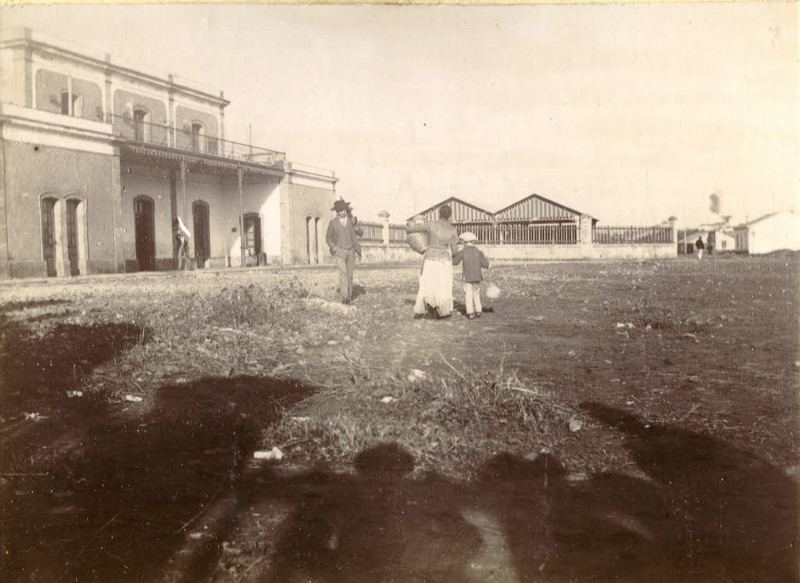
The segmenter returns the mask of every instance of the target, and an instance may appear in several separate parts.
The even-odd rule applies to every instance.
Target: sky
[[[650,225],[674,216],[688,228],[714,218],[714,211],[740,222],[780,210],[800,211],[800,75],[798,71],[798,3],[788,2],[670,2],[613,4],[540,4],[520,6],[301,5],[238,4],[108,5],[0,5],[0,27],[28,26],[44,34],[111,55],[112,60],[182,77],[225,92],[227,139],[285,152],[289,160],[336,171],[337,194],[350,201],[361,220],[372,220],[385,209],[397,223],[452,196],[494,212],[534,193],[591,216],[608,225]]]

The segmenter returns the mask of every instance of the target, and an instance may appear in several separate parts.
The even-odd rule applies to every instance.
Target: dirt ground
[[[1,359],[0,566],[3,581],[82,582],[242,581],[419,582],[800,582],[799,500],[800,261],[795,253],[768,257],[717,257],[641,262],[551,262],[496,266],[489,272],[502,291],[500,299],[485,302],[481,319],[463,318],[463,293],[456,293],[457,314],[443,320],[411,318],[417,277],[415,267],[357,266],[357,296],[351,308],[333,304],[336,275],[330,267],[116,275],[0,284]],[[305,457],[286,446],[281,461],[254,459],[254,451],[269,450],[264,431],[284,417],[334,419],[354,403],[347,396],[368,378],[404,378],[414,369],[431,378],[502,371],[581,413],[580,423],[533,451],[488,446],[476,472],[447,471],[390,440],[378,440],[341,463]],[[278,281],[275,305],[298,284],[309,290],[308,310],[280,330],[247,328],[240,294]],[[184,335],[167,335],[177,313]]]

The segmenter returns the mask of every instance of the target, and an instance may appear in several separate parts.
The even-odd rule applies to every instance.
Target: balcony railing
[[[109,114],[108,121],[113,127],[113,134],[118,137],[146,144],[176,148],[184,151],[221,157],[269,166],[282,164],[286,159],[285,153],[243,144],[186,130],[177,130],[169,126],[147,122],[123,115]]]

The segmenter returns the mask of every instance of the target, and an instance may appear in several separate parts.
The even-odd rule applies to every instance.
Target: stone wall
[[[575,260],[598,259],[663,259],[677,256],[676,243],[640,244],[591,244],[591,217],[583,215],[580,222],[580,240],[585,242],[568,245],[478,245],[490,262],[510,262],[532,260]],[[422,256],[404,243],[389,243],[389,213],[381,213],[380,217],[383,227],[383,242],[362,242],[362,262],[367,263],[415,263],[421,261]],[[673,240],[675,240],[675,228],[673,223]]]
[[[671,244],[605,245],[478,245],[490,262],[514,262],[532,260],[576,260],[599,259],[660,259],[677,257],[676,245]],[[397,244],[384,245],[379,243],[362,243],[362,262],[367,263],[415,263],[421,261],[422,255],[416,252],[407,245]]]

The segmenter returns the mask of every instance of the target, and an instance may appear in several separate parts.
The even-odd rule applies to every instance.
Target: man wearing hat
[[[349,204],[341,198],[336,200],[331,210],[335,211],[337,216],[331,220],[328,226],[326,237],[326,242],[334,258],[339,275],[339,285],[338,289],[342,302],[346,304],[350,303],[352,299],[353,275],[356,255],[361,256],[361,247],[358,241],[355,225],[355,219],[351,219]]]

